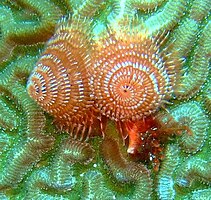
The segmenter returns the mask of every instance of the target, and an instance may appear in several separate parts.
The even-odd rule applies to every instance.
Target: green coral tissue
[[[211,52],[211,0],[205,0],[41,0],[0,0],[0,7],[0,200],[7,200],[116,200],[158,200],[211,200],[211,68],[210,64]],[[169,54],[176,57],[176,71],[178,75],[172,95],[168,99],[163,101],[157,110],[151,114],[157,119],[157,127],[151,127],[145,131],[141,140],[143,144],[136,155],[130,155],[127,150],[128,146],[128,135],[121,134],[121,123],[111,119],[104,113],[99,117],[100,127],[95,127],[95,121],[90,126],[89,135],[84,139],[83,135],[85,131],[81,125],[73,124],[74,130],[66,129],[61,130],[50,112],[45,112],[27,92],[27,83],[30,75],[45,49],[47,43],[53,35],[53,42],[57,43],[56,37],[59,32],[65,34],[65,27],[56,32],[60,24],[64,23],[65,17],[74,22],[82,30],[84,25],[91,38],[85,38],[91,45],[106,32],[112,31],[108,34],[115,42],[115,33],[119,31],[118,26],[124,31],[132,28],[131,34],[148,34],[153,40],[162,41],[156,43],[161,52],[170,50]],[[114,45],[106,36],[104,50],[107,45]],[[160,62],[168,62],[161,58]],[[88,61],[93,59],[91,54]],[[58,91],[62,93],[61,87]],[[89,24],[85,25],[87,20]]]

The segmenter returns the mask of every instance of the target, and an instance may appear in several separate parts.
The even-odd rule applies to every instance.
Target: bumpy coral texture
[[[0,167],[0,199],[7,199],[173,199],[208,199],[211,195],[210,187],[211,181],[210,138],[210,66],[211,44],[210,37],[211,29],[209,0],[170,0],[166,1],[118,0],[111,1],[93,0],[80,1],[22,0],[3,0],[0,4]]]

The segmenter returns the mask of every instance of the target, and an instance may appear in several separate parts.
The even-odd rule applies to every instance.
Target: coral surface
[[[211,82],[210,64],[211,50],[211,29],[210,0],[50,0],[1,0],[0,5],[0,199],[46,199],[89,200],[136,199],[169,200],[177,199],[211,199]],[[68,63],[68,71],[62,66]],[[54,102],[58,102],[59,108],[54,106]],[[46,77],[50,79],[45,84]],[[48,95],[41,96],[49,91]]]

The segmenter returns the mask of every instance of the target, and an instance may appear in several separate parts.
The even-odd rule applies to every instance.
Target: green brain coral
[[[209,199],[211,195],[211,161],[210,157],[211,149],[211,130],[210,126],[211,106],[211,76],[210,71],[211,39],[210,0],[159,0],[155,1],[145,0],[88,0],[84,1],[80,0],[1,0],[0,5],[0,199],[103,199],[169,199]],[[54,125],[52,117],[45,113],[28,95],[26,89],[27,79],[44,48],[47,41],[53,34],[58,21],[63,15],[90,17],[95,25],[93,32],[96,38],[101,34],[107,25],[115,22],[125,26],[131,18],[136,19],[133,24],[148,30],[148,34],[155,35],[167,31],[166,45],[172,45],[172,50],[180,53],[179,58],[182,62],[181,76],[175,91],[174,96],[165,107],[176,121],[180,122],[190,130],[191,134],[184,131],[179,135],[172,137],[165,144],[162,160],[158,172],[153,171],[151,162],[142,162],[129,159],[126,153],[126,149],[118,135],[113,122],[109,122],[105,132],[111,138],[94,137],[85,142],[71,139],[68,133],[64,132],[60,133]],[[167,116],[163,115],[164,124]],[[162,108],[159,112],[163,112]]]

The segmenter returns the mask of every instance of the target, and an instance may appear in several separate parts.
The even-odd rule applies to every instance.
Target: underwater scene
[[[201,200],[211,200],[211,68],[210,64],[211,52],[211,0],[0,0],[0,200]]]

